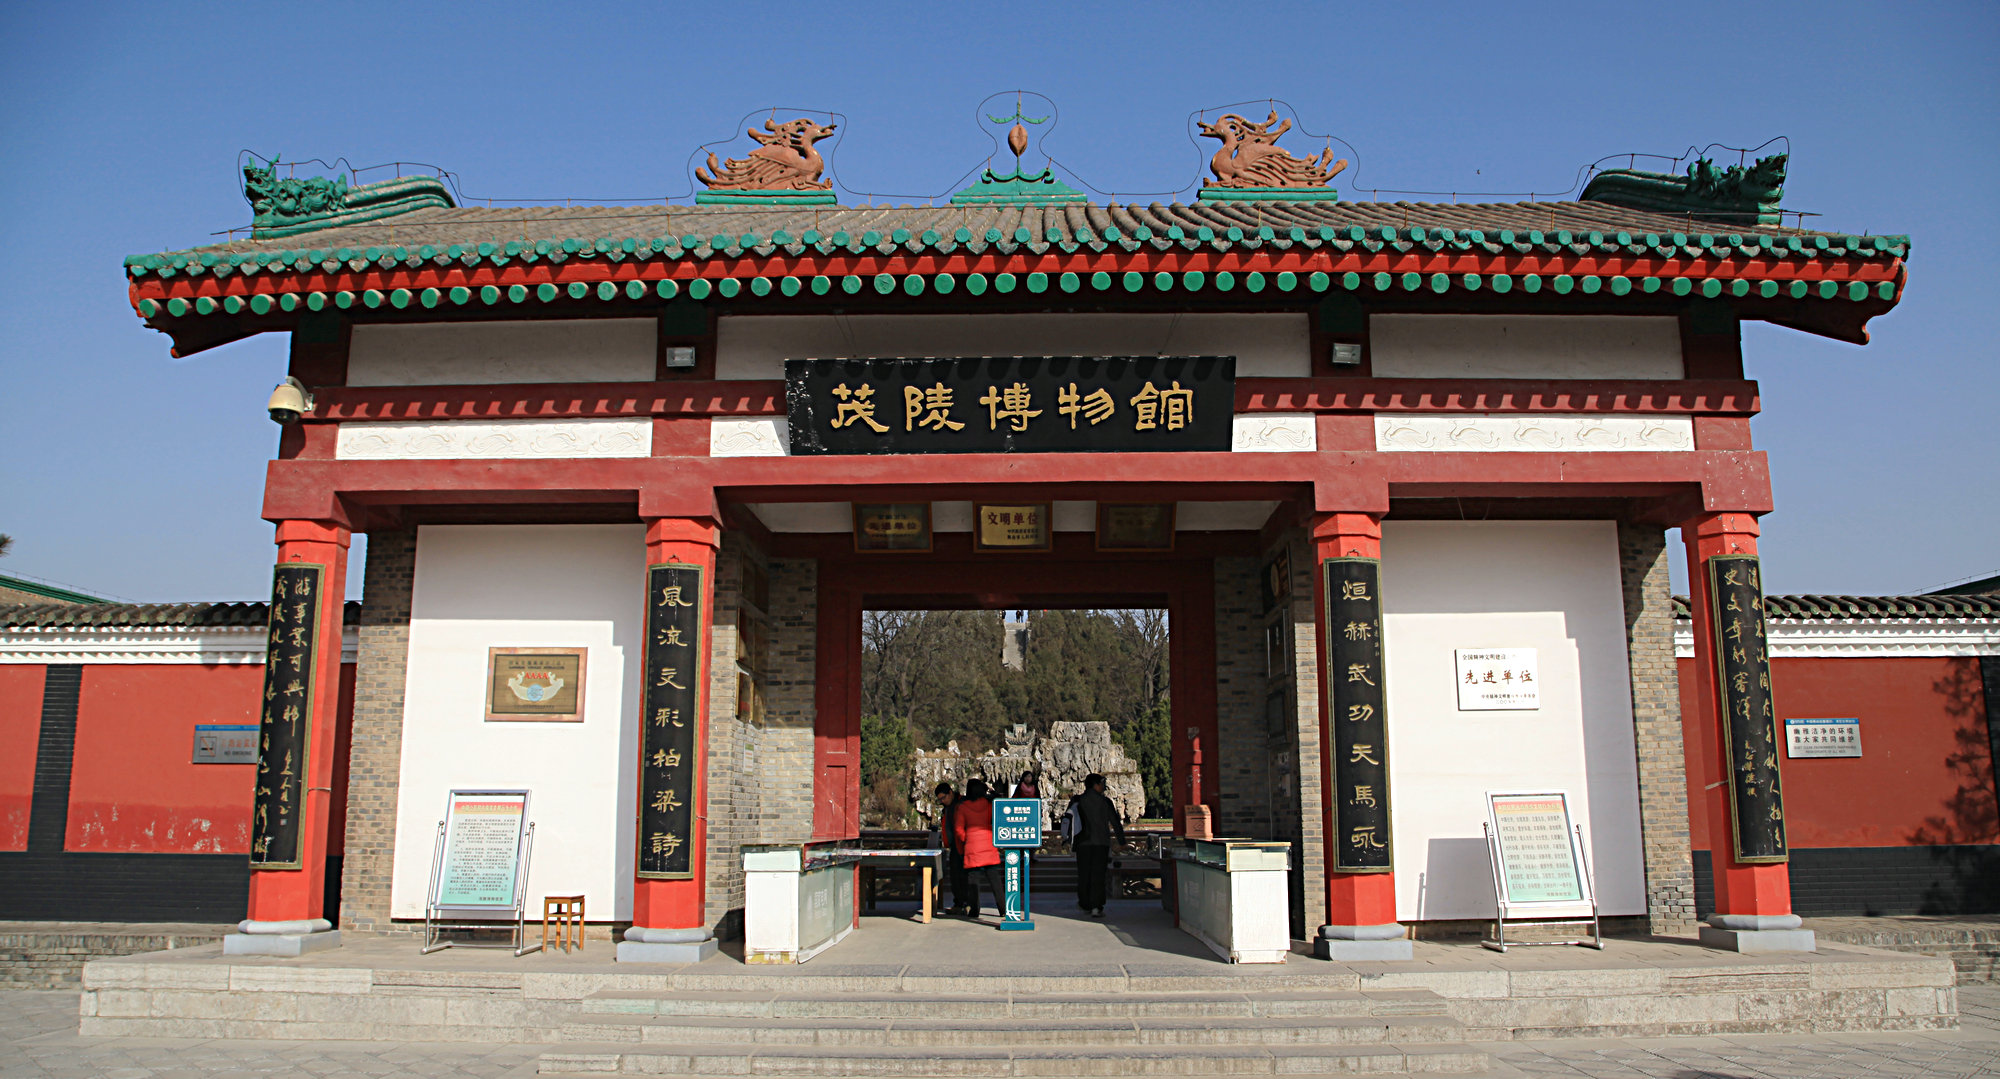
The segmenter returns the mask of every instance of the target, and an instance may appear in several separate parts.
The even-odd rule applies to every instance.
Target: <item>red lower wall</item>
[[[1781,658],[1772,660],[1774,706],[1781,726],[1785,718],[1859,718],[1863,756],[1856,758],[1780,758],[1790,844],[1794,849],[2000,843],[2000,820],[1978,658],[1839,658]],[[1684,727],[1688,748],[1689,799],[1695,849],[1707,849],[1705,788],[1719,779],[1717,762],[1698,759],[1692,727],[1693,659],[1681,659],[1679,665]]]
[[[104,665],[86,668],[81,687],[65,849],[82,852],[247,854],[254,764],[191,764],[194,729],[198,724],[257,724],[263,672],[262,665]],[[344,733],[351,725],[353,667],[343,666],[341,709],[336,719]],[[345,768],[336,765],[334,837],[344,834]],[[330,853],[341,852],[337,838]]]
[[[26,850],[41,719],[45,666],[37,664],[0,665],[0,851]]]

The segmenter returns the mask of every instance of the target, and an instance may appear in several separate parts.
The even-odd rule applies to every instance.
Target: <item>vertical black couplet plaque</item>
[[[1773,708],[1759,563],[1756,555],[1717,555],[1707,561],[1712,635],[1718,670],[1718,698],[1722,713],[1721,732],[1729,774],[1735,860],[1742,863],[1782,863],[1788,860],[1779,760],[1781,745]]]
[[[1323,560],[1326,613],[1324,652],[1330,696],[1329,712],[1334,835],[1329,838],[1336,871],[1361,873],[1391,872],[1390,805],[1379,571],[1379,559],[1342,558]]]
[[[649,566],[639,784],[637,877],[651,879],[690,879],[693,875],[692,855],[695,808],[699,801],[697,755],[700,697],[703,673],[703,569],[689,564],[666,563]]]
[[[299,869],[303,866],[302,829],[315,696],[315,669],[319,646],[321,601],[326,569],[324,564],[295,562],[276,565],[269,613],[267,651],[257,751],[257,767],[253,805],[250,865],[260,869]]]

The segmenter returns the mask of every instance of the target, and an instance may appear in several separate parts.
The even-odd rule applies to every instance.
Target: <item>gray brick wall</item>
[[[1642,835],[1651,933],[1663,935],[1690,935],[1697,929],[1679,692],[1675,658],[1668,558],[1664,532],[1656,526],[1620,522],[1619,543],[1637,753]]]
[[[768,559],[739,534],[726,534],[716,580],[716,620],[711,663],[707,806],[707,923],[722,936],[740,935],[744,894],[740,849],[746,844],[808,841],[811,837],[813,805],[813,743],[816,637],[816,562]],[[760,677],[765,704],[761,716],[738,717],[740,634],[739,615],[764,618],[766,649]],[[755,565],[767,575],[769,609],[759,612],[745,599],[745,565]]]
[[[357,658],[347,797],[345,847],[342,864],[341,927],[346,930],[390,931],[390,895],[396,824],[404,698],[417,532],[412,530],[371,532],[367,546]]]
[[[1313,588],[1316,570],[1310,538],[1306,530],[1294,528],[1266,553],[1266,561],[1281,547],[1289,552],[1291,569],[1291,597],[1281,616],[1289,619],[1293,661],[1289,691],[1291,721],[1283,737],[1294,766],[1289,769],[1291,793],[1284,803],[1291,837],[1295,840],[1296,883],[1293,903],[1294,935],[1307,937],[1326,921],[1324,842],[1321,799],[1319,649]]]
[[[1260,561],[1249,558],[1217,558],[1214,565],[1217,720],[1220,798],[1216,823],[1218,835],[1267,838],[1273,833],[1267,746],[1262,704],[1265,695],[1266,677],[1258,572]]]
[[[706,923],[722,936],[740,932],[743,887],[740,848],[746,840],[744,819],[754,816],[755,790],[744,782],[756,754],[757,731],[738,716],[739,611],[742,601],[745,561],[762,559],[738,533],[725,533],[714,584],[713,628],[709,672],[708,749],[706,771],[706,886],[704,899]]]
[[[770,576],[769,646],[766,667],[766,708],[757,779],[760,800],[758,818],[760,842],[804,842],[812,837],[814,802],[814,729],[816,720],[818,563],[813,560],[773,560],[768,563]]]

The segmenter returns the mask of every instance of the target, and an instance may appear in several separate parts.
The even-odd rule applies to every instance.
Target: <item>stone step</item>
[[[1320,1076],[1479,1074],[1491,1063],[1485,1053],[1468,1045],[1441,1043],[1428,1045],[1234,1047],[1152,1048],[1088,1045],[1063,1048],[969,1048],[947,1054],[932,1050],[856,1049],[833,1047],[721,1050],[691,1046],[660,1046],[637,1050],[602,1047],[548,1053],[539,1058],[539,1074],[699,1075],[729,1077],[774,1076],[1004,1077],[1289,1075]]]
[[[1323,992],[1285,990],[1265,992],[1066,994],[960,994],[864,993],[817,995],[699,991],[667,993],[604,991],[587,996],[577,1003],[580,1013],[625,1016],[664,1015],[726,1017],[912,1019],[1044,1019],[1139,1018],[1214,1019],[1272,1017],[1345,1017],[1446,1015],[1450,1002],[1428,990],[1402,990]]]
[[[563,1025],[564,1041],[776,1047],[933,1048],[954,1053],[969,1047],[1005,1049],[1083,1045],[1107,1047],[1185,1047],[1422,1044],[1465,1040],[1462,1024],[1446,1016],[1218,1019],[1095,1019],[893,1020],[842,1018],[774,1019],[761,1017],[591,1016]]]

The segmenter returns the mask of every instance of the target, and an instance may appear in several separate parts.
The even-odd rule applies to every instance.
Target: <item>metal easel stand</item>
[[[1583,844],[1580,825],[1573,828],[1575,849],[1582,862],[1585,892],[1590,911],[1589,918],[1509,918],[1509,910],[1514,904],[1503,898],[1499,899],[1493,937],[1481,940],[1482,947],[1504,953],[1511,946],[1566,946],[1573,945],[1604,949],[1597,903],[1586,850]],[[1587,922],[1591,930],[1590,938],[1538,941],[1506,941],[1505,928],[1510,921],[1517,925],[1581,925]],[[1495,879],[1496,896],[1503,894],[1502,870],[1496,837],[1488,824],[1482,824],[1489,851],[1489,861]]]
[[[482,908],[444,907],[437,904],[446,834],[446,822],[441,820],[438,824],[434,848],[430,887],[427,896],[422,954],[429,954],[450,947],[485,948],[510,948],[516,958],[542,949],[542,943],[528,944],[525,937],[525,895],[534,837],[535,823],[527,823],[526,837],[518,864],[512,909],[512,939],[504,943],[482,943],[474,941],[455,941],[442,939],[442,932],[448,930],[489,930],[505,926],[506,922],[447,922],[440,920],[445,914],[477,910]]]

